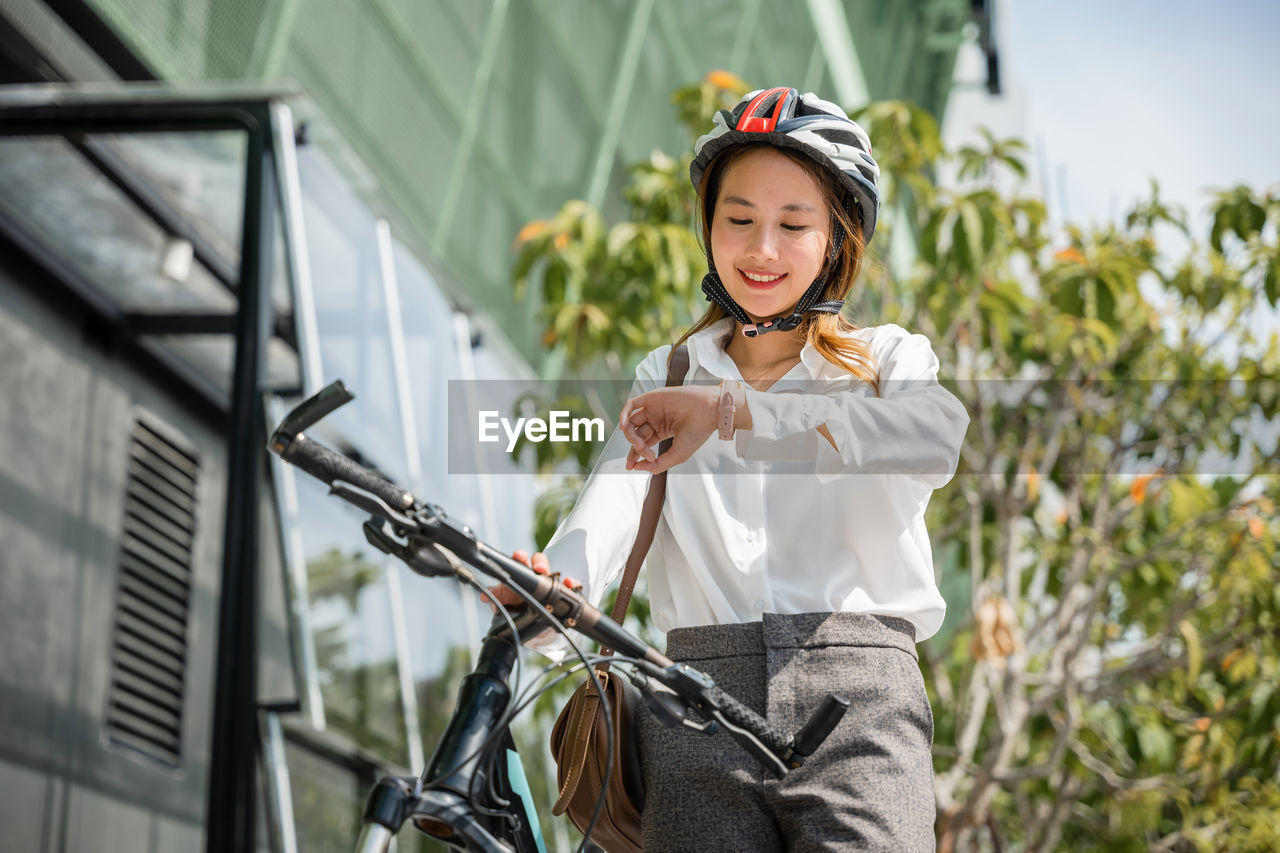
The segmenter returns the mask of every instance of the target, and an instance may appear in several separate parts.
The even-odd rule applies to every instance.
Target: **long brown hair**
[[[812,176],[823,195],[828,208],[844,228],[847,236],[834,262],[828,260],[826,285],[818,301],[844,301],[851,289],[861,268],[865,247],[860,224],[851,219],[843,202],[843,191],[824,169],[808,157],[792,150],[763,143],[752,143],[732,146],[719,154],[705,170],[699,190],[699,207],[703,245],[710,257],[711,227],[721,183],[728,167],[748,152],[763,147],[769,147],[790,158]],[[829,361],[870,384],[879,394],[878,371],[868,345],[863,341],[845,336],[858,327],[837,314],[806,312],[799,328],[811,345]],[[704,314],[672,347],[673,353],[693,334],[709,327],[729,315],[720,305],[712,303]]]

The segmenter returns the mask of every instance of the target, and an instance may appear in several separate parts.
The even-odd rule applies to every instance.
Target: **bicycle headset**
[[[852,219],[855,207],[865,246],[874,234],[879,204],[877,181],[879,170],[866,132],[837,106],[810,93],[802,95],[794,88],[779,87],[747,93],[732,110],[720,110],[714,117],[713,130],[696,140],[689,176],[699,194],[706,169],[718,154],[736,144],[765,143],[799,152],[826,170],[845,191],[846,210]],[[799,326],[805,312],[839,314],[844,301],[818,301],[847,233],[838,217],[833,216],[829,261],[802,296],[792,314],[756,324],[728,293],[718,275],[709,244],[706,249],[709,270],[701,284],[707,300],[718,305],[742,325],[746,337],[776,330],[789,331]]]

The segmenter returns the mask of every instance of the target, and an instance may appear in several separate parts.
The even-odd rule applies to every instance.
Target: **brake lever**
[[[418,521],[392,508],[382,499],[372,493],[344,481],[334,480],[330,488],[330,494],[335,495],[369,514],[387,519],[407,532],[417,532],[420,528]]]
[[[720,725],[713,719],[698,721],[691,719],[687,712],[687,705],[673,692],[660,683],[650,679],[643,672],[633,669],[627,674],[631,681],[641,691],[647,705],[659,723],[668,728],[681,726],[706,735],[715,735],[718,731]]]
[[[732,723],[713,700],[714,682],[703,673],[681,662],[665,668],[640,659],[637,663],[638,669],[671,688],[676,695],[687,695],[699,697],[698,710],[709,719],[725,729],[764,766],[772,771],[777,778],[785,777],[789,769],[785,761],[749,730]]]
[[[782,778],[786,776],[789,770],[785,762],[775,754],[751,732],[730,722],[718,708],[710,708],[705,711],[710,717],[732,735],[736,741],[755,757],[757,761],[771,770],[776,778]]]
[[[421,545],[412,534],[405,543],[397,539],[391,521],[374,516],[363,524],[366,541],[373,547],[399,559],[417,574],[427,577],[457,577],[465,582],[475,576],[465,564],[445,552],[442,547],[430,542]]]

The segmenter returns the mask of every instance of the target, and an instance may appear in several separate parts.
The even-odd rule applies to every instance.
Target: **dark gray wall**
[[[29,266],[0,260],[0,793],[0,849],[19,851],[198,851],[202,848],[225,493],[225,441],[215,427],[198,419],[113,352],[82,315],[43,296]],[[122,521],[121,505],[131,424],[139,410],[168,426],[200,455],[180,766],[170,769],[112,744],[104,731]],[[293,691],[278,561],[269,558],[263,572],[266,617],[262,633],[272,700],[291,698]],[[272,532],[263,541],[274,550],[278,539]]]

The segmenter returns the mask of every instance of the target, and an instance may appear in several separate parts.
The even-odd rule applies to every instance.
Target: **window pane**
[[[299,151],[299,173],[302,191],[324,383],[341,378],[357,399],[333,415],[332,423],[359,445],[361,451],[394,477],[403,480],[407,466],[389,340],[389,329],[379,262],[374,218],[321,154],[305,147]]]
[[[323,759],[302,746],[289,742],[286,748],[298,850],[310,853],[351,853],[359,834],[364,799],[367,793],[350,770]]]
[[[242,131],[216,131],[218,132],[129,134],[107,137],[111,146],[171,204],[186,216],[203,236],[233,265],[239,264],[245,182],[246,137]]]
[[[362,535],[363,516],[327,494],[326,487],[309,477],[298,477],[299,515],[307,567],[310,610],[321,693],[328,725],[350,736],[357,744],[397,764],[408,765],[407,745],[383,555],[369,547]]]
[[[0,202],[47,246],[126,310],[167,311],[233,311],[237,300],[201,263],[181,258],[184,250],[61,137],[0,139]]]

